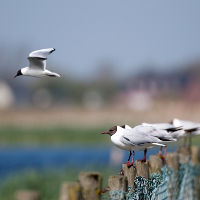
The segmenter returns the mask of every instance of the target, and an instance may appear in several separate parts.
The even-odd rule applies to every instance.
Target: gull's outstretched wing
[[[53,48],[46,48],[48,49],[43,49],[34,51],[29,54],[29,57],[35,57],[40,58],[47,59],[47,56],[56,50]]]
[[[43,70],[46,68],[46,64],[47,56],[53,52],[54,51],[56,50],[53,48],[49,48],[47,49],[43,49],[31,52],[29,55],[28,59],[29,61],[29,67],[32,68],[39,68]]]

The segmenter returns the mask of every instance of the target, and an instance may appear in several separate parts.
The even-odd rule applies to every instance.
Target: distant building
[[[0,81],[0,110],[2,110],[10,108],[12,106],[13,106],[14,102],[14,98],[15,100],[13,92],[9,85],[5,82],[4,81]]]

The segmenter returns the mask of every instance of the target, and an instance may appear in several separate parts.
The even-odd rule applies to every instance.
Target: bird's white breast
[[[117,147],[121,149],[130,151],[131,150],[130,146],[124,144],[120,141],[120,137],[122,136],[115,134],[111,136],[111,140],[113,144],[117,146]]]
[[[26,68],[22,68],[22,74],[28,76],[38,77],[42,77],[45,76],[44,71],[40,69],[35,68],[37,69],[33,68],[25,67]]]

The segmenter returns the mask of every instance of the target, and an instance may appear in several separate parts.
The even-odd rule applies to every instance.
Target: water
[[[46,146],[48,147],[8,147],[0,148],[0,177],[4,177],[17,172],[29,169],[41,170],[48,169],[54,169],[72,167],[80,168],[86,166],[100,166],[119,167],[124,162],[126,162],[129,154],[128,152],[117,149],[117,148],[101,146],[91,146],[87,147],[83,146],[59,147],[52,147]],[[135,155],[135,159],[139,159],[143,157],[143,151],[137,151]],[[158,148],[155,148],[148,151],[147,158],[149,154],[158,152]],[[171,151],[175,148],[171,147],[169,151]]]

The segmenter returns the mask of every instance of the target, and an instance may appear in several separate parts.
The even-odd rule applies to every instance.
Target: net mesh
[[[134,181],[134,185],[135,185],[134,189],[130,187],[128,188],[128,192],[120,191],[113,191],[109,193],[110,200],[168,200],[166,199],[175,200],[198,200],[200,197],[198,196],[200,192],[200,166],[195,165],[190,162],[186,163],[187,164],[180,163],[179,170],[177,171],[165,166],[162,168],[160,172],[151,175],[150,179],[146,179],[143,177],[136,177]]]

